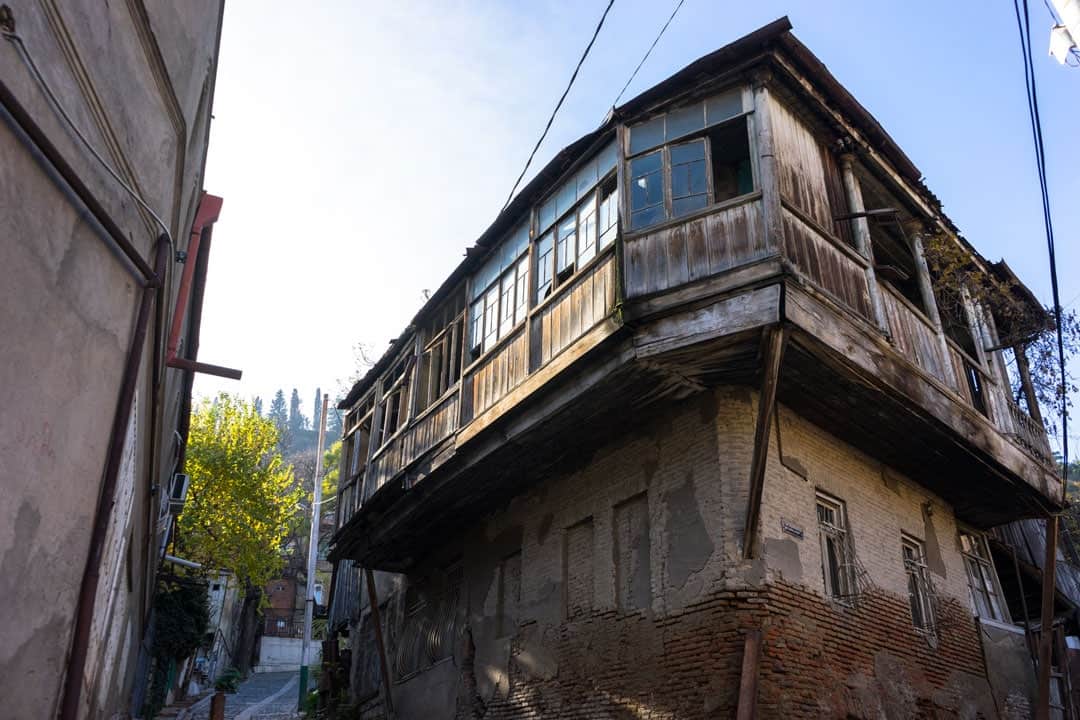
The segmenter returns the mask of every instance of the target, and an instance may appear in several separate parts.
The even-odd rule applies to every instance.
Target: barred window
[[[935,613],[932,602],[932,590],[926,560],[925,546],[923,542],[906,534],[901,537],[902,557],[907,578],[910,610],[914,627],[923,632],[934,633],[936,625]]]
[[[853,556],[847,523],[845,502],[819,492],[816,503],[821,549],[823,576],[826,596],[839,601],[848,601],[853,599],[857,593]]]

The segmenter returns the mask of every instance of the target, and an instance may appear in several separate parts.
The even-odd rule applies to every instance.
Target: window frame
[[[413,401],[412,419],[418,418],[437,405],[459,385],[462,374],[462,359],[465,349],[466,335],[468,331],[469,308],[466,307],[445,326],[431,337],[420,349],[416,366],[416,388]],[[424,358],[434,357],[435,350],[440,349],[443,368],[438,377],[437,385],[446,384],[440,392],[432,392],[430,362]],[[424,371],[426,365],[428,369],[427,381],[421,382],[420,373]]]
[[[504,339],[514,334],[528,318],[528,296],[531,285],[530,272],[533,240],[529,244],[484,288],[476,292],[470,291],[470,295],[475,295],[475,299],[467,303],[464,313],[465,322],[462,352],[465,372],[501,345]],[[514,297],[510,304],[512,323],[503,328],[503,285],[509,279],[511,293]],[[488,328],[488,309],[487,301],[489,296],[495,297],[492,316],[494,328],[492,333]],[[521,319],[516,316],[521,304],[516,295],[524,287],[526,303]],[[478,318],[480,322],[480,332],[478,340],[474,336],[474,325]],[[474,309],[477,305],[481,308],[479,318],[474,315]],[[525,278],[520,276],[524,266]]]
[[[927,563],[925,542],[914,536],[905,532],[901,532],[901,556],[908,587],[909,611],[914,629],[918,632],[936,638],[937,630],[937,613],[933,600],[933,587],[929,576],[930,572]],[[916,618],[916,602],[921,620]],[[911,557],[907,556],[910,549]]]
[[[624,233],[631,235],[651,231],[673,222],[684,221],[717,207],[739,202],[760,191],[760,173],[755,156],[756,140],[755,136],[754,109],[749,109],[727,118],[723,121],[686,134],[630,155],[629,136],[625,144],[626,187],[621,194],[620,201],[625,204],[625,213],[628,225]],[[712,134],[739,122],[743,122],[746,134],[751,176],[751,188],[748,192],[717,201],[713,165],[713,149]],[[671,148],[690,144],[702,140],[705,148],[706,200],[704,207],[677,215],[673,215],[673,208]],[[661,156],[661,173],[664,215],[663,219],[638,227],[633,224],[632,196],[634,179],[631,169],[633,161],[658,152]],[[677,108],[665,112],[670,115]]]
[[[962,559],[964,563],[973,615],[982,619],[1011,624],[1011,618],[994,564],[986,534],[960,526],[958,530],[958,540]],[[972,563],[979,567],[986,603],[991,612],[990,616],[983,615],[980,611],[976,599]],[[966,549],[964,541],[965,537],[971,539],[972,545],[981,547],[985,557]],[[991,587],[986,587],[984,583],[988,581]]]
[[[854,556],[847,510],[846,501],[819,490],[815,493],[815,515],[817,520],[823,578],[823,586],[826,598],[833,602],[850,605],[859,596],[857,578],[851,560]],[[821,512],[823,508],[833,513],[836,522],[823,521]],[[839,587],[834,587],[834,579],[827,566],[834,557],[836,561],[835,582]],[[835,543],[833,554],[828,551],[830,539]]]
[[[614,246],[620,232],[619,193],[616,167],[600,178],[593,188],[562,215],[557,217],[545,231],[531,242],[537,249],[531,252],[530,273],[533,280],[530,284],[528,315],[545,305],[559,294],[561,288],[571,283],[602,257]],[[574,251],[566,253],[570,256],[570,262],[560,270],[561,256],[559,250],[561,229],[570,219],[574,220]],[[539,248],[541,243],[550,236],[551,240],[550,261],[550,289],[540,298],[541,261],[548,253],[541,255]],[[581,241],[587,234],[585,229],[590,218],[592,223],[592,251],[586,258],[581,255]],[[613,222],[603,228],[603,213],[604,203],[614,197],[614,209],[609,211]],[[591,212],[586,212],[591,204]]]

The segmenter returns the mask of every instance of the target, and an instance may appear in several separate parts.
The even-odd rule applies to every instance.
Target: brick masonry
[[[996,717],[971,611],[953,511],[939,498],[783,408],[770,445],[756,560],[741,560],[755,399],[747,389],[729,388],[700,395],[660,413],[619,441],[595,451],[463,533],[457,550],[445,552],[464,573],[456,629],[459,639],[453,657],[394,684],[396,698],[430,698],[424,717],[700,718],[733,716],[746,628],[760,627],[764,634],[759,693],[761,717]],[[845,501],[856,556],[865,572],[859,602],[846,607],[825,599],[814,497],[820,489]],[[935,593],[939,630],[934,644],[912,626],[900,546],[901,532],[924,541]],[[520,552],[520,606],[512,613],[501,580],[504,558]],[[434,560],[419,578],[403,578],[396,586],[428,584],[446,562]],[[457,683],[457,704],[441,702],[449,676]],[[370,648],[356,647],[356,663]],[[633,540],[644,527],[649,541]],[[632,584],[626,568],[638,568]],[[390,638],[407,636],[390,627]]]

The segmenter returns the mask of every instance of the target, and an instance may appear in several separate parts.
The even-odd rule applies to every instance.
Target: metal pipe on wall
[[[79,704],[94,612],[95,599],[100,577],[100,568],[124,447],[149,322],[157,292],[154,286],[146,285],[143,289],[130,345],[122,377],[119,396],[111,429],[103,479],[98,499],[86,562],[80,586],[72,647],[67,668],[60,714],[61,720],[78,720]],[[170,244],[167,237],[163,235],[158,238],[153,275],[159,277],[163,275],[168,261]]]
[[[6,119],[35,153],[39,153],[55,173],[86,208],[100,227],[105,231],[115,247],[137,271],[136,276],[143,286],[156,286],[160,281],[163,270],[155,272],[132,245],[121,229],[44,132],[35,122],[4,81],[0,78],[0,102]]]

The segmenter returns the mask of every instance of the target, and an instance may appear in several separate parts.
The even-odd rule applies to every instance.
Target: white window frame
[[[973,614],[977,617],[1005,623],[1011,623],[1008,609],[985,534],[965,528],[958,529],[961,553],[968,582],[969,595]],[[977,591],[981,593],[990,615],[983,614],[976,596]]]
[[[933,599],[933,589],[927,564],[925,542],[907,533],[901,533],[901,556],[908,585],[909,607],[913,626],[917,631],[936,637],[937,620]]]
[[[858,593],[854,564],[854,554],[851,542],[845,501],[818,490],[815,501],[815,511],[818,521],[820,548],[824,588],[826,597],[830,600],[846,604],[854,601]]]

